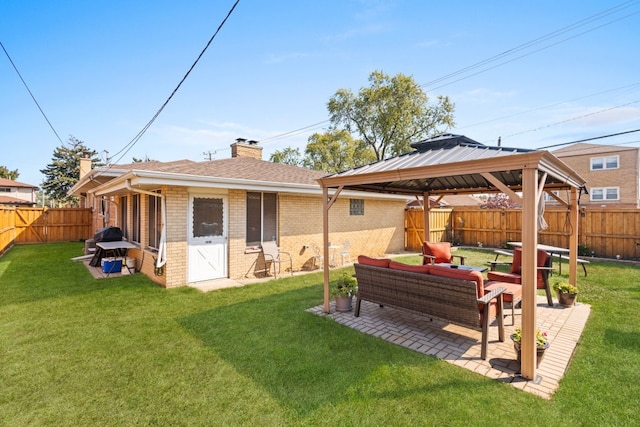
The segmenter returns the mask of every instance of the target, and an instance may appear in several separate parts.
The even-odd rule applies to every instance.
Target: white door
[[[227,238],[228,234],[227,213],[227,198],[223,195],[190,195],[189,200],[188,260],[188,279],[190,283],[227,277]]]

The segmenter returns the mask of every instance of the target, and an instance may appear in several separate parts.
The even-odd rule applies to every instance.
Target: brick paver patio
[[[537,322],[540,330],[547,332],[550,344],[537,371],[537,377],[533,380],[527,380],[519,375],[519,365],[509,336],[520,323],[520,309],[515,310],[515,326],[511,326],[510,309],[505,309],[505,342],[499,343],[497,327],[494,322],[490,328],[488,355],[486,361],[480,358],[481,332],[454,325],[402,309],[397,309],[387,306],[381,309],[378,305],[363,300],[359,318],[354,317],[353,311],[342,313],[335,311],[332,302],[330,314],[324,313],[322,305],[307,309],[311,313],[329,317],[337,322],[362,332],[408,348],[421,353],[439,358],[453,364],[547,399],[551,398],[567,368],[590,313],[590,306],[578,302],[574,307],[566,308],[556,304],[552,307],[547,306],[546,297],[538,297]]]

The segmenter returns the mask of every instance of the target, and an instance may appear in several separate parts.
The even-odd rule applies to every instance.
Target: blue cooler
[[[109,274],[110,273],[120,273],[122,269],[122,260],[120,259],[108,258],[104,258],[103,261],[102,269],[103,273]]]

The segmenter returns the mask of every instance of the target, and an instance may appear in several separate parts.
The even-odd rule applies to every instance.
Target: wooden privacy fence
[[[78,241],[90,238],[93,234],[92,225],[92,210],[87,208],[0,208],[0,253],[13,243],[20,244],[55,242]]]
[[[449,241],[456,244],[491,247],[506,247],[507,241],[521,241],[522,213],[521,209],[483,209],[475,207],[458,207],[451,209],[432,209],[430,213],[430,241]],[[578,233],[580,256],[615,257],[619,254],[622,259],[638,259],[640,255],[640,209],[590,209],[581,210],[579,214]],[[548,225],[547,229],[539,231],[539,243],[562,247],[569,247],[569,235],[575,225],[570,223],[568,210],[546,209],[543,217]],[[423,220],[423,211],[418,209],[406,210],[405,219],[405,249],[412,251],[420,251],[424,233]]]

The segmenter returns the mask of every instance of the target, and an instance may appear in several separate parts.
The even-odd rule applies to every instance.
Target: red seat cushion
[[[438,243],[424,241],[423,244],[423,254],[430,255],[435,257],[435,263],[449,263],[452,261],[451,246],[451,242],[436,242]]]
[[[505,282],[517,284],[521,284],[521,276],[520,274],[504,272],[492,271],[488,271],[487,274],[487,278],[488,280]]]
[[[522,295],[522,286],[519,284],[509,283],[496,281],[492,281],[485,284],[485,291],[488,292],[500,287],[504,288],[510,293],[503,293],[503,300],[510,303],[517,300],[521,299]]]
[[[432,265],[430,268],[430,274],[439,276],[472,281],[476,283],[477,295],[478,299],[484,295],[484,281],[483,277],[481,273],[477,271],[472,271],[460,269],[455,269],[448,267],[444,266]]]
[[[388,259],[380,259],[368,257],[368,256],[367,256],[362,255],[358,256],[358,263],[365,265],[375,266],[380,267],[388,268],[390,260]]]
[[[420,273],[424,274],[429,273],[430,267],[429,265],[411,265],[397,262],[393,261],[389,261],[389,268],[399,270]]]

